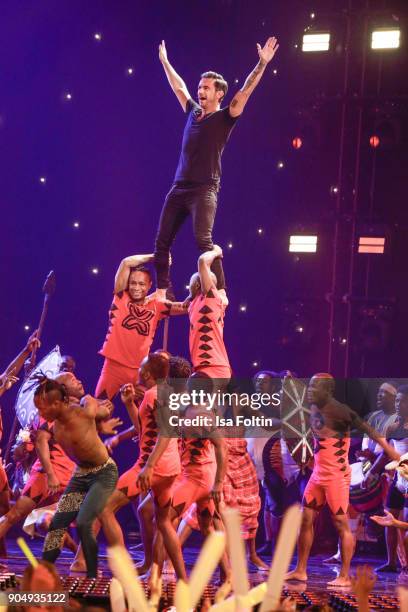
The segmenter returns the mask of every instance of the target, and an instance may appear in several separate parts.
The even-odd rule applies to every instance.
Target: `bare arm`
[[[215,454],[217,466],[214,484],[212,491],[212,493],[214,500],[217,504],[220,503],[222,496],[223,483],[226,472],[227,466],[227,457],[228,451],[224,439],[216,436],[213,436],[211,440],[215,448]]]
[[[198,272],[200,277],[201,289],[202,293],[207,293],[214,284],[213,278],[212,277],[211,266],[213,262],[217,257],[223,257],[222,249],[218,245],[214,245],[213,249],[204,253],[199,257],[198,262]]]
[[[187,102],[191,97],[189,93],[186,85],[182,78],[178,74],[172,66],[168,60],[166,47],[164,39],[159,46],[159,58],[162,64],[169,83],[172,89],[180,103],[184,111],[186,110],[186,106]]]
[[[241,114],[250,96],[258,84],[263,74],[268,63],[272,60],[279,46],[275,37],[270,37],[266,42],[263,48],[257,42],[257,49],[259,57],[258,63],[247,78],[243,86],[235,95],[230,104],[229,110],[231,117],[236,117]]]
[[[7,367],[4,372],[0,376],[0,396],[14,384],[18,380],[17,376],[31,352],[35,349],[39,348],[41,344],[37,337],[37,329],[29,338],[25,347]]]
[[[52,435],[48,432],[40,429],[36,434],[35,439],[35,447],[37,454],[48,480],[48,485],[50,493],[54,493],[61,489],[61,485],[56,476],[52,465],[49,446],[49,441]]]
[[[154,254],[145,254],[143,255],[136,255],[127,257],[122,260],[117,271],[115,276],[114,289],[114,293],[118,293],[125,290],[128,285],[129,276],[131,268],[139,266],[154,260]]]
[[[170,438],[166,438],[159,434],[155,445],[150,455],[144,468],[140,471],[137,482],[144,493],[150,489],[153,472],[155,466],[167,448],[170,442]]]
[[[358,429],[380,445],[389,457],[394,460],[399,460],[400,456],[396,451],[392,445],[387,442],[386,438],[369,425],[369,424],[361,419],[356,413],[352,411],[353,421],[353,426]]]

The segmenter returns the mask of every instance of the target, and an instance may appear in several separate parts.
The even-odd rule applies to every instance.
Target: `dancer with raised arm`
[[[189,215],[192,215],[194,236],[200,252],[211,251],[213,247],[212,234],[216,211],[221,174],[221,156],[237,119],[241,115],[250,96],[258,84],[268,64],[273,58],[279,46],[275,38],[270,37],[263,47],[257,43],[259,61],[247,78],[242,88],[236,93],[228,106],[221,108],[229,86],[221,74],[211,71],[204,72],[201,76],[197,91],[198,103],[193,100],[184,81],[179,75],[169,61],[164,40],[159,47],[159,57],[170,85],[187,117],[183,135],[181,152],[173,184],[166,198],[161,214],[155,245],[155,263],[159,295],[163,300],[169,284],[169,250],[181,226]],[[218,257],[213,263],[212,268],[217,277],[218,290],[224,288],[225,283],[221,261]]]

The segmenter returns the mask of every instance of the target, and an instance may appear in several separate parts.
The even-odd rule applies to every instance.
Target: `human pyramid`
[[[228,106],[220,108],[229,87],[220,73],[203,72],[198,87],[198,103],[192,99],[185,84],[169,62],[164,41],[159,45],[159,57],[171,87],[187,116],[181,153],[174,181],[163,206],[153,254],[127,256],[121,263],[115,276],[113,301],[109,313],[109,327],[101,352],[104,362],[94,396],[86,395],[81,383],[68,366],[56,378],[36,377],[34,401],[42,421],[37,433],[38,460],[17,504],[1,518],[0,539],[4,537],[10,527],[38,507],[59,501],[49,522],[42,559],[54,563],[64,545],[72,546],[66,529],[75,521],[82,547],[73,566],[83,570],[85,560],[87,577],[97,577],[98,565],[97,531],[102,527],[110,550],[111,566],[125,589],[129,607],[137,611],[149,609],[136,577],[151,571],[152,585],[158,586],[166,556],[171,563],[179,581],[176,591],[176,610],[193,610],[218,563],[223,583],[232,586],[233,597],[214,606],[214,610],[247,609],[263,600],[261,610],[273,610],[279,601],[283,580],[291,559],[301,517],[300,507],[292,506],[281,530],[268,582],[250,591],[242,535],[245,529],[250,559],[260,569],[270,569],[255,553],[256,518],[260,508],[257,477],[240,430],[235,437],[224,438],[210,420],[204,427],[187,426],[170,434],[162,424],[168,419],[168,408],[160,395],[163,387],[179,394],[200,390],[207,394],[227,389],[233,375],[223,337],[224,319],[228,303],[222,264],[222,249],[213,243],[212,235],[221,173],[221,155],[233,129],[248,100],[279,47],[275,38],[269,38],[263,47],[257,45],[259,61]],[[353,546],[347,518],[350,476],[345,460],[339,461],[339,449],[347,457],[350,427],[356,427],[376,440],[394,460],[400,457],[378,433],[333,398],[334,381],[328,373],[314,376],[310,384],[311,426],[319,442],[314,469],[304,494],[303,520],[300,535],[300,564],[288,579],[305,580],[313,514],[327,502],[335,519],[342,545],[343,563],[336,585],[350,584],[349,570]],[[189,295],[182,303],[168,299],[170,250],[179,228],[190,214],[199,251],[198,268],[190,280]],[[99,435],[115,432],[121,421],[112,417],[112,400],[119,392],[133,425],[121,437],[138,437],[139,454],[133,466],[119,477],[117,467],[111,455],[113,444],[104,444]],[[188,316],[190,362],[163,351],[149,352],[160,322],[173,315]],[[116,517],[116,511],[138,497],[145,561],[137,570],[129,566],[122,529]],[[188,516],[194,516],[206,540],[191,576],[187,576],[177,525]],[[40,344],[34,333],[23,353],[7,369],[2,388],[11,386],[28,353]],[[184,412],[186,421],[209,414],[207,403],[188,406]],[[152,276],[146,265],[152,261],[155,265],[157,288],[152,293]],[[230,491],[242,490],[241,504]],[[229,591],[225,588],[219,600]]]

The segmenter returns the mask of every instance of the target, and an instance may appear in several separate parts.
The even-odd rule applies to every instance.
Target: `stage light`
[[[275,76],[278,72],[278,71],[275,67],[275,69],[273,69],[273,73]]]
[[[240,311],[242,312],[246,312],[247,308],[247,306],[243,304],[241,305],[240,306]]]
[[[379,254],[383,254],[385,247],[385,237],[361,236],[359,238],[358,253]]]
[[[347,344],[347,338],[343,337],[340,337],[339,340],[339,344],[344,346],[345,345]]]
[[[25,331],[29,331],[30,330],[30,326],[26,324],[25,326],[24,324],[24,329]]]
[[[330,33],[324,32],[320,32],[322,33],[305,34],[303,35],[302,52],[311,52],[328,51],[330,44]]]
[[[289,252],[310,253],[317,251],[317,235],[291,235],[289,245]]]
[[[239,79],[237,78],[235,78],[234,81],[235,84],[238,84],[239,83]]]
[[[383,28],[372,31],[371,38],[371,48],[375,50],[388,49],[395,49],[400,47],[400,29],[396,28]]]
[[[76,221],[73,223],[73,227],[75,228],[79,228],[80,225],[78,221]]]
[[[94,39],[98,41],[99,41],[103,38],[102,37],[101,33],[95,33],[94,35]]]
[[[295,331],[298,333],[303,333],[304,331],[304,330],[303,326],[298,325],[295,327]]]
[[[66,100],[70,101],[72,98],[72,94],[68,92],[69,93],[64,94],[66,95],[64,96]]]
[[[39,178],[40,183],[45,184],[46,182],[46,177],[43,176]]]
[[[133,75],[133,71],[134,72],[132,67],[128,67],[130,68],[127,68],[127,73],[129,76]]]
[[[284,168],[284,163],[283,161],[279,161],[277,165],[277,168],[280,169]]]
[[[253,367],[258,367],[259,365],[260,364],[256,361],[255,360],[252,364]]]
[[[292,144],[293,148],[298,149],[300,149],[301,148],[303,143],[301,138],[299,137],[295,137],[294,139],[293,137]]]
[[[331,186],[330,189],[330,193],[333,194],[337,194],[338,192],[338,187],[336,186]]]
[[[189,285],[185,285],[185,289],[189,290],[190,286]]]
[[[263,228],[258,228],[257,233],[259,234],[257,235],[262,235],[264,232]]]
[[[229,248],[227,249],[232,249],[233,247],[233,245],[231,241],[230,243],[228,243],[227,247]]]
[[[310,14],[310,18],[313,19],[315,18],[315,13],[313,12],[311,13]]]
[[[376,135],[372,135],[369,140],[370,145],[372,148],[376,148],[379,146],[380,142],[380,140],[378,136]]]
[[[99,273],[99,269],[95,267],[93,268],[92,268],[91,272],[93,273],[91,274],[97,275]]]

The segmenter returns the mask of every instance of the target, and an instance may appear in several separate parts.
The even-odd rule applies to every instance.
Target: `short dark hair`
[[[130,274],[134,272],[141,272],[146,274],[147,275],[148,275],[150,281],[152,281],[152,275],[150,271],[146,266],[141,265],[139,266],[135,266],[130,268],[129,277],[130,279]]]
[[[215,83],[214,83],[216,91],[222,91],[224,95],[221,99],[222,100],[224,99],[227,93],[228,89],[228,84],[222,75],[216,72],[212,71],[207,71],[201,74],[201,78],[207,78],[214,79]]]
[[[213,379],[204,372],[202,371],[195,371],[190,377],[187,384],[188,390],[190,394],[194,391],[198,393],[203,392],[208,394],[214,392],[214,388]]]
[[[163,380],[167,378],[169,371],[169,360],[161,354],[155,353],[150,353],[148,357],[148,366],[151,376],[156,380]]]
[[[400,385],[397,390],[398,395],[399,394],[408,395],[408,384],[403,384],[405,385]]]
[[[187,379],[191,376],[192,368],[190,362],[184,358],[180,356],[171,356],[170,361],[169,378],[176,378]]]

